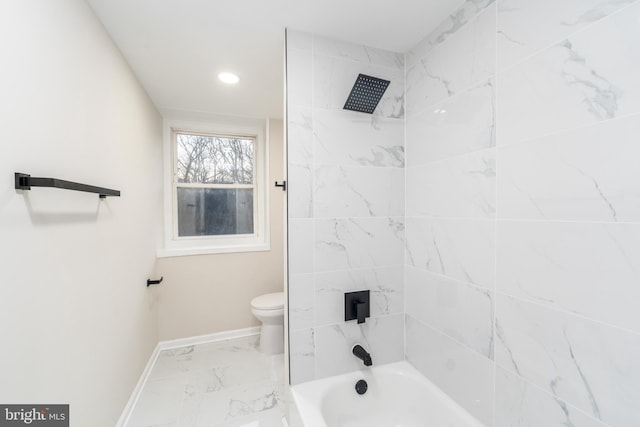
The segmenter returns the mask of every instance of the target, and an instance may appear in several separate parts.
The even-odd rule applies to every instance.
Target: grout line
[[[485,292],[489,292],[495,295],[496,291],[493,289],[474,283],[466,281],[461,279],[448,276],[442,273],[434,272],[422,267],[411,265],[406,265],[405,268],[411,269],[422,272],[425,272],[432,276],[436,278],[443,279],[448,281],[453,282],[457,285],[467,286],[468,287],[473,288],[478,291]]]
[[[354,324],[352,320],[348,321],[342,321],[329,323],[325,323],[317,326],[316,329],[327,329],[336,327],[340,328],[347,327]],[[404,318],[405,314],[404,312],[398,312],[394,313],[383,314],[376,316],[371,316],[366,319],[375,320],[384,320],[394,318],[401,316]],[[363,335],[362,339],[367,339]],[[366,326],[366,320],[365,323]]]
[[[496,296],[499,296],[511,299],[522,303],[536,306],[540,309],[555,312],[567,317],[580,319],[580,320],[596,324],[622,332],[640,337],[640,331],[638,331],[613,324],[600,320],[560,307],[545,304],[534,299],[528,299],[524,297],[510,294],[500,291],[496,291]]]
[[[494,72],[474,81],[470,84],[463,87],[451,95],[448,95],[433,102],[425,105],[416,110],[416,112],[410,115],[405,113],[405,120],[414,119],[418,116],[445,103],[479,88],[480,88],[491,81],[497,79],[497,73]]]
[[[444,216],[422,215],[411,215],[404,218],[409,219],[444,221],[449,221],[454,222],[458,221],[479,222],[485,222],[496,221],[498,225],[501,222],[526,223],[540,223],[563,224],[575,224],[608,225],[631,225],[635,226],[640,225],[640,222],[622,221],[607,221],[585,220],[542,219],[526,218],[496,218],[462,217]],[[344,218],[330,218],[333,219],[350,219],[373,218],[384,218],[382,217],[346,217]]]
[[[338,116],[345,117],[350,117],[366,119],[369,118],[374,118],[383,122],[387,122],[391,123],[404,121],[405,117],[384,116],[371,114],[367,117],[363,116],[364,113],[359,112],[350,110],[346,110],[337,106],[332,107],[322,106],[313,106],[314,109],[324,112],[329,112],[333,113]],[[380,102],[385,99],[387,99],[384,95]]]
[[[609,427],[609,424],[603,422],[603,421],[596,418],[591,414],[569,402],[551,393],[546,389],[534,383],[530,380],[522,376],[508,368],[500,364],[496,363],[496,371],[501,370],[505,371],[510,375],[515,377],[527,386],[535,389],[539,392],[543,393],[553,400],[560,401],[571,407],[574,410],[581,413],[597,423],[603,427]]]
[[[599,120],[574,127],[556,130],[536,136],[500,145],[496,144],[495,148],[502,150],[509,149],[523,145],[530,144],[556,136],[561,136],[565,134],[582,131],[597,126],[602,126],[635,117],[640,116],[640,112],[637,111],[616,116],[612,118]]]
[[[416,219],[431,220],[450,221],[454,222],[455,221],[461,221],[476,222],[481,223],[493,222],[496,218],[488,217],[483,218],[477,217],[454,217],[450,216],[446,217],[444,216],[414,215],[404,217],[407,219]]]
[[[315,79],[315,72],[317,64],[315,52],[316,35],[312,33],[311,38],[311,131],[312,135],[311,144],[311,165],[310,178],[311,184],[310,209],[310,213],[312,220],[312,271],[313,275],[312,279],[313,293],[312,297],[313,303],[312,341],[313,347],[313,371],[312,380],[318,379],[317,336],[317,305],[316,296],[317,292],[316,287],[316,233],[315,202],[315,192],[316,184],[315,180],[316,160],[316,115],[315,94],[316,90]]]
[[[510,64],[499,71],[499,74],[510,72],[517,67],[548,50],[553,48],[564,41],[589,30],[593,27],[599,25],[608,20],[612,19],[628,9],[638,5],[639,3],[634,0],[629,4],[620,8],[620,9],[596,20],[575,31],[555,40],[547,45],[537,49],[537,50],[512,64]],[[496,30],[496,42],[497,40],[497,32]]]
[[[357,64],[361,66],[377,67],[397,72],[402,72],[403,68],[396,66],[387,65],[362,59],[355,59],[349,56],[340,55],[324,53],[314,53],[314,56],[327,59],[332,59]],[[379,52],[383,52],[390,55],[404,55],[400,52],[382,49],[367,45],[354,43],[332,39],[320,35],[319,37],[329,41],[335,41],[340,43],[351,44],[352,46]]]
[[[430,110],[435,109],[443,105],[451,102],[464,95],[486,86],[497,77],[497,73],[494,72],[484,77],[474,81],[471,83],[459,89],[459,90],[452,94],[439,99],[431,103],[426,104],[417,109],[411,114],[405,114],[405,120],[414,119]]]
[[[413,170],[418,169],[431,167],[438,164],[442,163],[451,162],[454,160],[458,160],[463,159],[466,157],[473,157],[479,154],[485,153],[489,154],[492,152],[496,152],[498,147],[494,146],[488,146],[459,153],[436,159],[423,163],[407,167]]]
[[[407,314],[407,316],[411,317],[414,321],[438,334],[448,339],[457,345],[460,346],[469,351],[475,356],[481,357],[481,358],[495,366],[495,361],[488,356],[471,347],[467,344],[451,336],[445,332],[411,315]]]
[[[456,38],[460,31],[464,29],[477,19],[494,4],[496,5],[496,14],[497,12],[497,1],[494,0],[490,3],[480,10],[476,10],[474,15],[453,33],[443,41],[432,45],[420,56],[414,56],[413,61],[412,68],[424,59],[431,55],[434,50],[438,49],[447,44],[451,40]],[[417,47],[423,40],[431,40],[435,33],[445,21],[441,21],[435,29],[425,36],[424,39],[418,41],[418,44],[414,45],[413,48]],[[456,13],[462,9],[466,2],[467,1],[461,3],[458,7],[448,14],[445,20],[450,19],[452,15]],[[405,59],[405,69],[406,67],[406,57]],[[411,51],[410,48],[407,53]]]
[[[407,277],[406,273],[407,257],[407,242],[406,215],[408,211],[407,182],[407,162],[409,150],[408,149],[407,122],[408,115],[407,104],[407,53],[403,53],[403,108],[403,150],[404,154],[403,159],[403,218],[402,220],[404,225],[402,251],[402,296],[402,313],[403,353],[403,360],[407,361],[407,335],[406,331],[407,327],[406,323],[407,313]]]
[[[330,167],[346,169],[365,169],[371,171],[401,171],[405,169],[405,167],[399,166],[382,166],[368,165],[346,164],[333,163],[321,162],[317,162],[312,165],[308,163],[300,163],[292,162],[293,165],[304,166],[313,166],[313,170],[314,172],[321,167]]]
[[[494,78],[494,86],[492,94],[493,122],[493,135],[494,139],[493,143],[495,164],[494,201],[494,215],[493,219],[494,227],[494,241],[493,250],[494,266],[491,331],[493,348],[491,349],[492,359],[492,369],[493,391],[492,400],[493,404],[492,411],[493,426],[497,427],[497,378],[496,371],[497,367],[496,358],[497,334],[497,299],[496,294],[497,290],[498,266],[498,227],[497,221],[499,209],[498,200],[498,187],[499,189],[498,181],[500,177],[497,146],[498,146],[498,93],[499,87],[498,76],[496,74]],[[497,37],[498,23],[498,4],[496,0],[495,14],[496,12],[494,38],[495,50],[495,73],[498,69],[498,41]]]

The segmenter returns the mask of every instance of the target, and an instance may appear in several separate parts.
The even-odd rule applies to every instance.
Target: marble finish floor
[[[259,336],[252,336],[164,350],[159,354],[126,427],[282,427],[285,414],[284,361],[283,354],[272,356],[261,354],[257,349]]]

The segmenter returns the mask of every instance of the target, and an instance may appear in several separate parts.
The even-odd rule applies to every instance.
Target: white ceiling
[[[182,110],[265,118],[283,117],[283,51],[284,29],[289,28],[315,33],[338,39],[405,53],[464,0],[155,0],[87,0],[119,48],[158,108],[162,110]],[[225,85],[217,80],[217,74],[225,69],[240,75],[240,83],[234,86]]]

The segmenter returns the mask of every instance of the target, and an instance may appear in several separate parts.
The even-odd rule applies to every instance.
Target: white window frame
[[[223,119],[190,120],[170,119],[164,121],[163,137],[164,141],[164,247],[158,250],[157,257],[164,257],[209,254],[263,251],[270,250],[269,221],[268,160],[268,121],[232,118]],[[219,136],[233,136],[253,138],[255,142],[254,153],[254,234],[202,236],[178,236],[177,215],[177,189],[176,181],[177,172],[175,159],[176,153],[176,132],[192,133]]]

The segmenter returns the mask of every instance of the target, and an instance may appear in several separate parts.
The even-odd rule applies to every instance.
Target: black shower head
[[[351,110],[361,112],[372,114],[380,101],[390,83],[390,81],[362,74],[359,74],[355,83],[343,108],[347,110]]]

